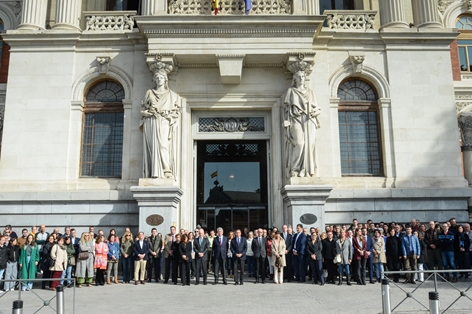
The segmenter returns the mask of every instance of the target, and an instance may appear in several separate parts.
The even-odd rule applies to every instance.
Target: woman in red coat
[[[352,238],[354,250],[353,259],[357,261],[357,275],[358,279],[357,284],[360,285],[366,285],[365,278],[366,266],[366,262],[368,258],[366,250],[366,245],[367,247],[366,241],[362,234],[362,231],[359,227],[356,231],[356,236]]]

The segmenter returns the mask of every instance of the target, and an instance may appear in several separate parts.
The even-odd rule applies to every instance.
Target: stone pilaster
[[[18,29],[31,30],[44,30],[46,26],[46,22],[47,8],[48,0],[23,0],[23,7],[21,19],[21,23],[18,27]]]
[[[463,147],[464,173],[465,178],[468,182],[469,186],[472,186],[472,112],[465,112],[460,114],[459,119],[459,124],[461,132]]]
[[[405,13],[404,4],[403,0],[380,0],[379,3],[381,23],[381,28],[393,27],[396,28],[409,28],[409,26],[406,22],[406,18]]]
[[[427,27],[430,28],[441,28],[443,27],[440,21],[438,10],[438,0],[413,0],[412,3],[414,22],[415,26],[419,28]]]
[[[57,0],[56,5],[56,22],[52,29],[59,29],[57,30],[67,29],[80,30],[80,19],[82,0]]]

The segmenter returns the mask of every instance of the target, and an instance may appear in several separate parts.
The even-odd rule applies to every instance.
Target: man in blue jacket
[[[298,224],[296,228],[297,234],[293,236],[293,243],[292,247],[293,255],[293,268],[296,279],[299,282],[305,282],[306,271],[305,260],[306,236],[303,231],[303,224]]]
[[[406,233],[402,239],[402,247],[403,257],[405,260],[405,267],[407,271],[412,270],[416,270],[417,264],[417,259],[420,259],[421,251],[419,241],[417,237],[412,234],[412,229],[410,225],[406,229]],[[406,274],[406,279],[404,283],[410,283],[415,284],[414,278],[414,274]]]
[[[455,270],[456,268],[454,249],[455,236],[454,232],[450,230],[448,224],[444,223],[442,226],[442,230],[438,236],[439,247],[441,252],[442,259],[445,271],[450,269]],[[453,278],[452,282],[457,282],[457,272],[453,272]],[[449,282],[450,278],[450,273],[445,273],[446,278]]]

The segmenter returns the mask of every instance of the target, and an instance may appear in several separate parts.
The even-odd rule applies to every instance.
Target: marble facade
[[[53,13],[47,13],[42,1],[24,0],[21,18],[12,23],[3,38],[11,47],[8,82],[5,88],[5,114],[0,165],[0,218],[2,222],[24,226],[43,223],[56,226],[74,225],[83,228],[93,224],[103,228],[132,226],[134,230],[151,227],[145,222],[148,215],[161,214],[165,221],[157,228],[164,233],[170,225],[192,229],[196,223],[196,204],[195,141],[215,139],[239,140],[244,139],[265,140],[268,144],[268,191],[269,225],[281,226],[283,222],[298,223],[304,214],[315,213],[318,226],[328,223],[349,223],[352,219],[382,221],[401,221],[457,218],[461,222],[469,219],[469,202],[472,192],[463,174],[455,104],[459,88],[464,95],[472,95],[472,85],[465,81],[453,82],[449,47],[456,37],[455,18],[469,9],[454,2],[431,13],[431,1],[413,7],[410,1],[356,1],[356,10],[320,12],[316,0],[288,1],[275,12],[267,12],[257,5],[248,17],[228,9],[217,16],[206,14],[179,14],[163,0],[144,0],[143,16],[131,11],[105,11],[89,1],[56,0]],[[169,75],[169,88],[181,96],[178,173],[174,180],[155,182],[143,180],[143,136],[139,128],[141,103],[147,90],[153,88],[152,75],[147,65],[156,58],[175,68]],[[108,77],[121,84],[124,90],[124,130],[121,178],[87,178],[80,175],[84,95],[92,84]],[[373,84],[378,94],[383,176],[341,176],[338,110],[340,103],[337,93],[339,85],[349,77],[359,78]],[[317,130],[317,175],[313,180],[289,180],[284,174],[283,95],[291,85],[292,76],[286,64],[299,59],[309,60],[313,65],[305,83],[314,93],[322,113],[319,118],[322,127]],[[205,133],[198,130],[198,117],[264,117],[265,132],[237,132]],[[0,0],[0,17],[8,7]]]

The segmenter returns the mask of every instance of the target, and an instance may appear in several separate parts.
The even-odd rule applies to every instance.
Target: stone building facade
[[[348,1],[304,0],[264,1],[219,1],[217,16],[210,0],[181,1],[153,0],[132,1],[78,0],[0,1],[0,18],[3,24],[3,56],[0,71],[0,102],[2,130],[0,169],[0,221],[18,226],[38,224],[122,229],[127,226],[148,230],[153,226],[165,233],[170,225],[191,229],[198,224],[211,229],[221,225],[226,229],[303,223],[308,226],[350,222],[353,218],[378,221],[443,220],[455,217],[459,221],[468,221],[472,159],[469,141],[468,107],[472,104],[472,66],[468,59],[468,28],[472,29],[472,8],[469,1],[406,0]],[[155,74],[165,68],[166,88],[178,95],[176,116],[166,134],[158,138],[174,140],[171,176],[145,177],[143,106],[147,91],[154,91],[160,101]],[[313,91],[315,101],[306,102],[316,108],[316,143],[306,157],[312,159],[315,171],[292,172],[293,147],[300,143],[287,135],[293,126],[284,116],[288,111],[287,93],[296,84],[295,73],[306,77],[302,89]],[[458,116],[461,120],[462,139],[458,127]],[[169,116],[158,110],[155,117]]]

